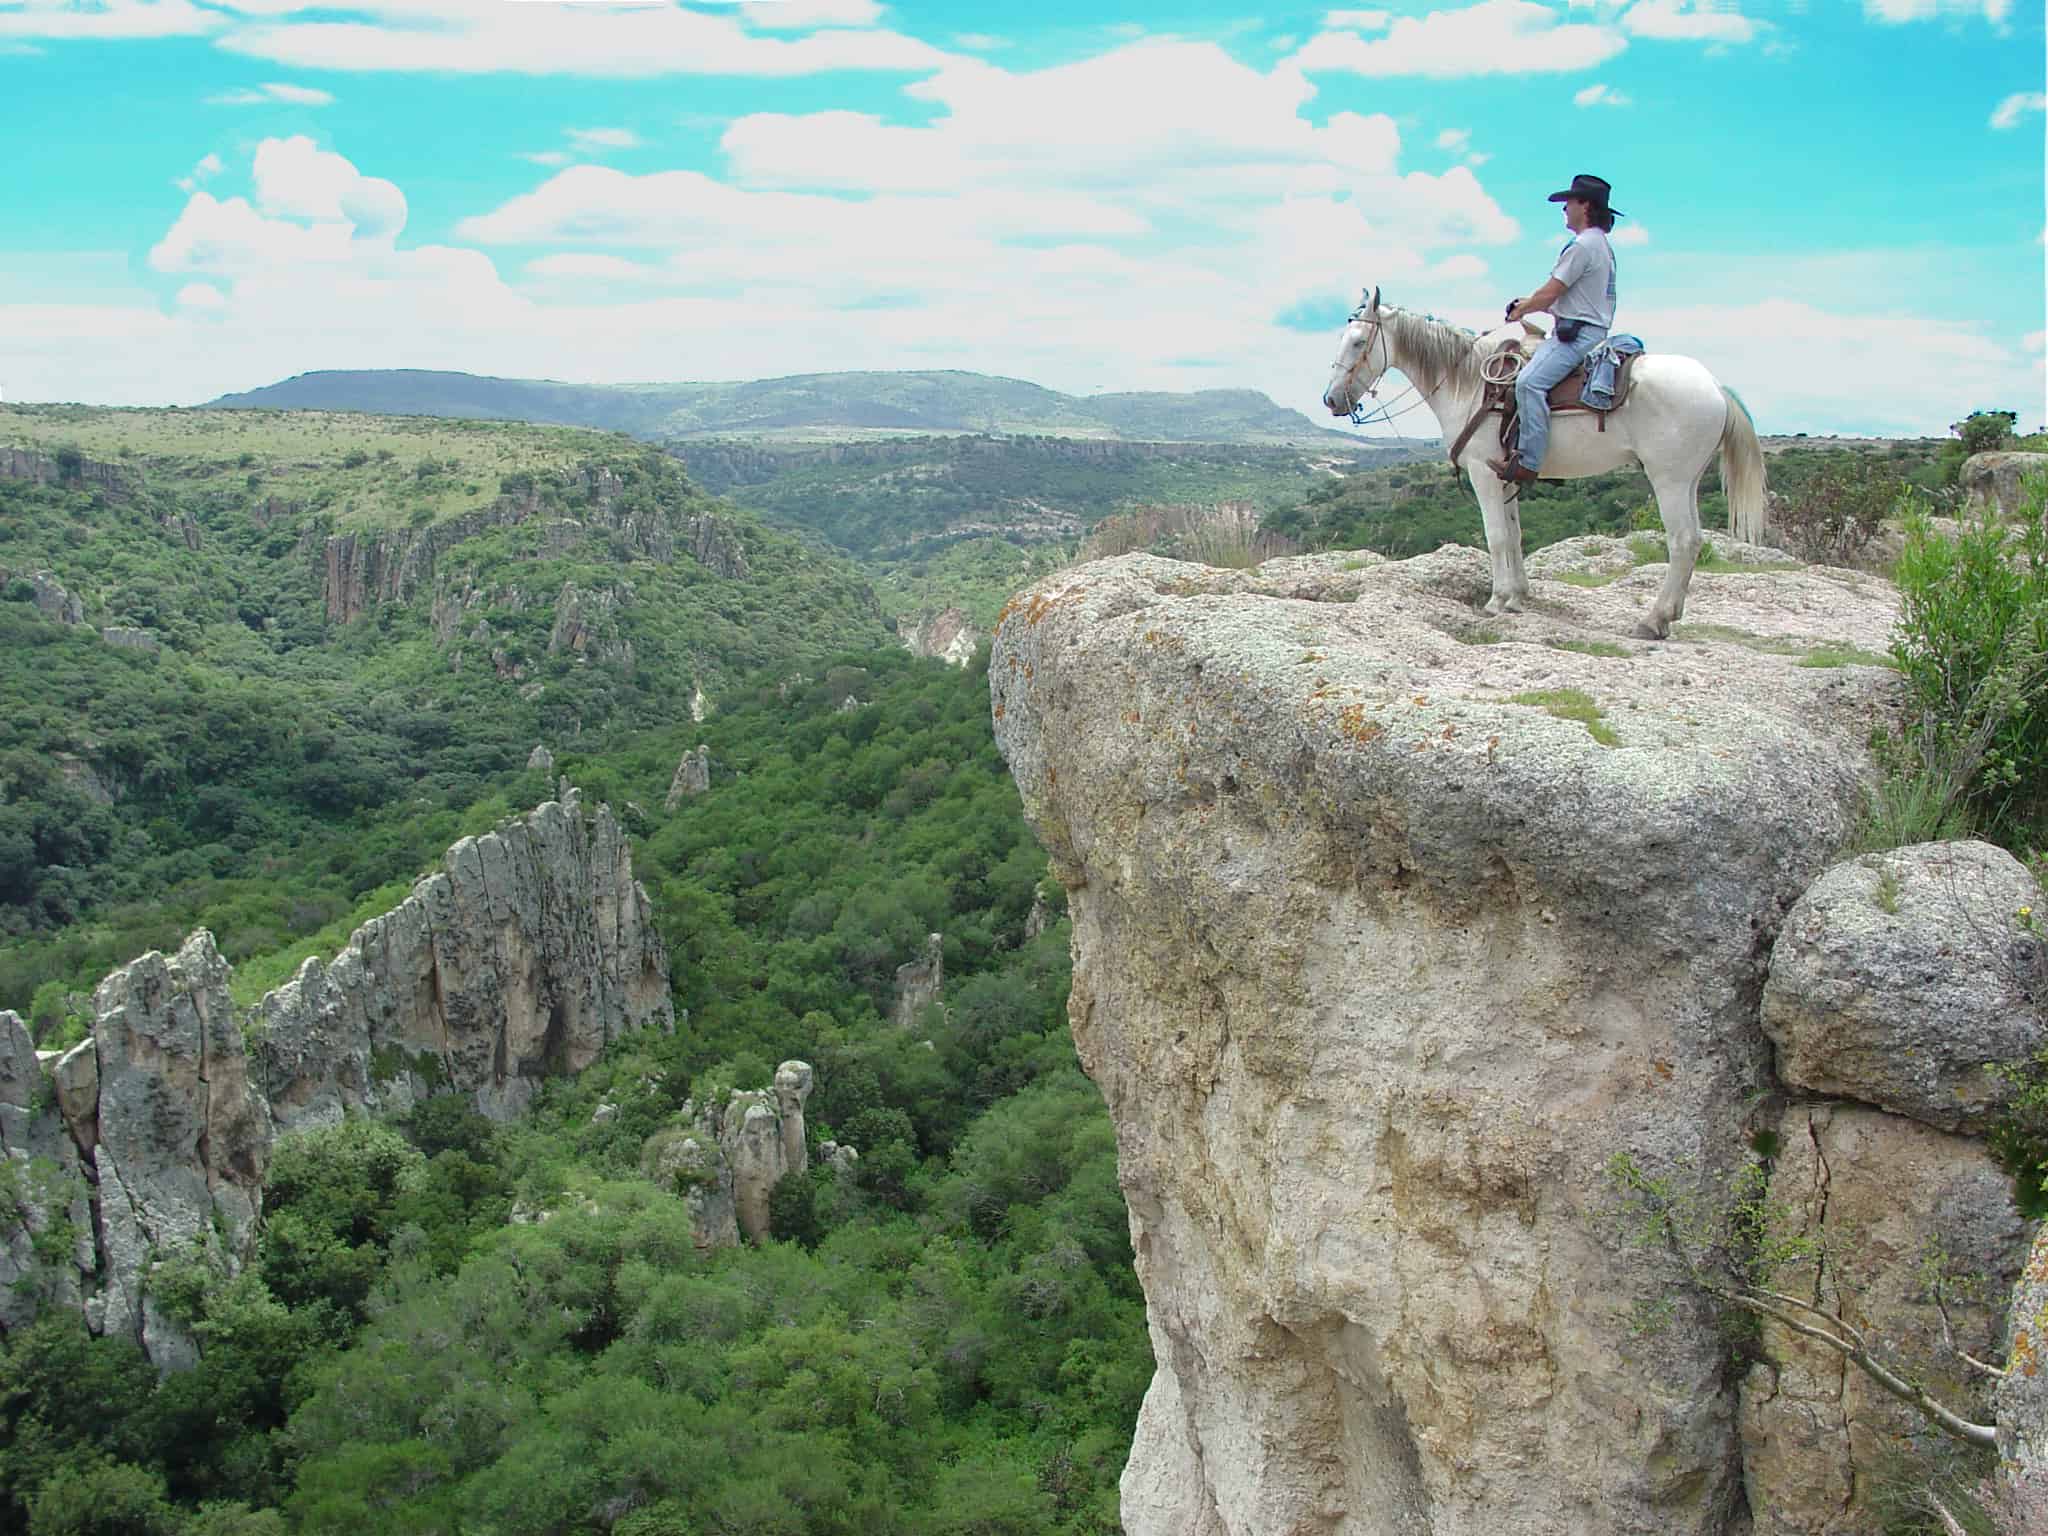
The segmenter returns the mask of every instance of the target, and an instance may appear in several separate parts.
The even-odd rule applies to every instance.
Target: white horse
[[[1634,631],[1641,638],[1663,639],[1683,611],[1685,595],[1701,546],[1697,486],[1717,448],[1721,451],[1731,530],[1738,539],[1756,542],[1764,529],[1764,467],[1761,448],[1746,408],[1694,358],[1647,352],[1632,364],[1633,382],[1621,407],[1606,416],[1604,431],[1591,413],[1554,414],[1542,477],[1577,478],[1629,465],[1641,466],[1651,483],[1666,533],[1669,568],[1651,609]],[[1505,338],[1525,334],[1518,323],[1483,335],[1381,303],[1376,288],[1348,322],[1323,402],[1333,415],[1350,415],[1390,368],[1405,374],[1435,416],[1448,449],[1482,407],[1481,361]],[[1486,462],[1501,455],[1496,418],[1486,419],[1452,461],[1470,475],[1483,517],[1493,576],[1488,614],[1521,611],[1528,593],[1516,497]]]

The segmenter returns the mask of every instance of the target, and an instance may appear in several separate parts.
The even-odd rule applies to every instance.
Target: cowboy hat
[[[1569,189],[1550,194],[1548,200],[1554,203],[1572,199],[1584,201],[1604,209],[1616,217],[1622,216],[1607,203],[1612,190],[1610,184],[1600,177],[1586,174],[1576,174]]]

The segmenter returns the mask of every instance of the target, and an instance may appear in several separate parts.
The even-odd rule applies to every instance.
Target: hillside
[[[1353,447],[1354,437],[1325,428],[1253,391],[1147,392],[1075,397],[1019,380],[956,371],[828,373],[736,382],[583,385],[416,370],[317,371],[210,402],[208,408],[337,411],[555,423],[602,428],[660,440],[740,435],[801,440],[847,440],[909,434],[1022,434],[1105,440]]]
[[[216,910],[222,949],[235,964],[346,918],[368,891],[406,877],[454,834],[506,812],[547,785],[527,768],[536,744],[594,746],[683,722],[760,671],[812,671],[837,652],[889,644],[871,589],[856,571],[696,489],[674,459],[622,436],[558,429],[323,416],[18,408],[0,410],[0,823],[0,1005],[25,1009],[43,986],[81,987],[141,949],[173,943],[203,907]]]

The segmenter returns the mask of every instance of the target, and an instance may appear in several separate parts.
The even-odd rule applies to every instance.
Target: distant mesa
[[[662,440],[741,436],[805,439],[921,435],[1037,435],[1115,441],[1334,447],[1361,445],[1356,435],[1327,428],[1251,389],[1067,395],[1025,381],[957,371],[830,373],[738,382],[596,385],[489,377],[431,370],[340,370],[313,372],[209,402],[209,408],[343,411],[487,420],[516,420],[614,430]]]

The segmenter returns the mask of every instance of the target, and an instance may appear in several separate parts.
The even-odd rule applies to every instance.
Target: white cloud
[[[1632,222],[1622,222],[1611,234],[1611,243],[1616,246],[1631,247],[1647,246],[1650,242],[1650,235],[1646,228],[1640,224]]]
[[[1939,434],[1956,415],[1955,400],[2043,398],[2043,363],[1988,339],[1967,325],[1914,312],[1843,312],[1788,300],[1770,300],[1734,309],[1687,306],[1662,309],[1627,307],[1625,323],[1659,349],[1696,355],[1749,405],[1761,432],[1776,433],[1833,429],[1875,433]],[[1919,365],[1902,373],[1894,366],[1899,356],[1913,357]],[[1797,369],[1783,366],[1788,354],[1802,359]]]
[[[201,8],[185,0],[101,0],[83,7],[70,0],[0,0],[0,37],[34,37],[54,39],[124,39],[200,35],[217,30],[226,22],[218,12]]]
[[[851,0],[788,0],[787,4],[740,7],[745,19],[674,6],[506,4],[501,0],[221,0],[242,22],[220,38],[220,46],[247,55],[303,67],[358,70],[487,72],[641,78],[680,74],[794,76],[833,70],[926,71],[945,63],[949,54],[897,32],[836,23],[797,37],[763,36],[759,28],[778,25],[769,12],[794,18],[867,15],[870,9]]]
[[[664,277],[663,269],[657,266],[597,253],[572,252],[555,254],[528,262],[524,270],[532,275],[545,278],[620,280],[640,282],[659,281]]]
[[[225,308],[227,301],[219,289],[208,283],[196,282],[183,286],[176,296],[176,302],[180,308],[188,310],[219,310]]]
[[[1010,40],[997,35],[978,33],[961,33],[955,35],[952,40],[957,47],[974,52],[998,51],[1010,46]]]
[[[749,25],[763,29],[786,30],[807,30],[823,27],[867,27],[880,20],[882,8],[875,0],[755,0],[739,6],[740,13]]]
[[[1463,150],[1470,141],[1470,131],[1463,129],[1448,129],[1439,133],[1435,141],[1436,147],[1451,151]]]
[[[1327,12],[1323,21],[1324,30],[1378,31],[1385,28],[1391,19],[1390,11],[1376,9],[1340,9]]]
[[[1603,83],[1597,83],[1574,93],[1573,100],[1575,106],[1582,108],[1597,106],[1624,107],[1632,104],[1632,97]]]
[[[643,142],[632,130],[620,128],[595,128],[585,129],[571,128],[564,131],[576,149],[587,153],[602,149],[622,149],[640,147]]]
[[[1635,36],[1668,41],[1702,41],[1720,43],[1748,43],[1757,33],[1757,25],[1731,8],[1724,8],[1715,0],[1638,0],[1620,20],[1624,30]]]
[[[217,153],[208,152],[186,176],[177,179],[174,184],[188,194],[196,190],[199,185],[222,171],[223,163]]]
[[[550,167],[560,167],[569,164],[573,158],[568,152],[557,150],[533,152],[519,152],[518,157],[539,165]]]
[[[1882,23],[1895,25],[1950,16],[1972,17],[1980,14],[1995,26],[2002,28],[2010,12],[2011,0],[1864,0],[1863,9],[1866,16]]]
[[[1989,120],[1989,127],[1999,130],[2009,130],[2017,125],[2025,113],[2048,110],[2048,93],[2038,92],[2019,92],[2007,96],[1994,111]]]
[[[233,90],[208,98],[209,104],[226,105],[255,105],[284,104],[308,106],[323,106],[332,104],[335,99],[332,94],[322,90],[283,83],[266,83],[259,87]]]
[[[1351,33],[1325,32],[1313,38],[1293,59],[1304,70],[1344,71],[1371,76],[1418,75],[1436,78],[1563,71],[1594,67],[1626,48],[1626,39],[1610,25],[1559,21],[1559,12],[1530,0],[1484,0],[1461,10],[1433,11],[1423,18],[1404,17],[1394,21],[1386,37],[1367,40]]]
[[[2038,353],[2048,349],[2048,331],[2036,331],[2026,335],[2021,343],[2026,351]]]

